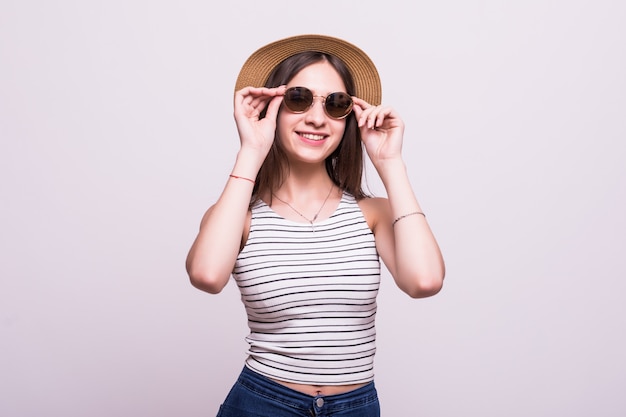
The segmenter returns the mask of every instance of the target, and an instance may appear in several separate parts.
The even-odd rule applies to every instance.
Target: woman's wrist
[[[390,159],[379,161],[373,165],[375,167],[383,183],[392,182],[399,177],[405,177],[408,175],[407,172],[406,165],[401,157]]]
[[[258,172],[266,156],[255,150],[241,148],[237,154],[236,160],[233,168],[231,174],[244,177],[246,178],[255,179]]]

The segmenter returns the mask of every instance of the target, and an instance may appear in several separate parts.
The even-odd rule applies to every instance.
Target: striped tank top
[[[380,282],[380,264],[373,235],[354,197],[344,193],[333,215],[312,225],[282,218],[262,201],[253,206],[250,230],[246,244],[237,259],[233,275],[241,293],[241,298],[246,310],[250,332],[246,339],[249,345],[246,366],[265,376],[289,382],[316,385],[341,385],[368,382],[374,379],[375,330],[376,300]]]

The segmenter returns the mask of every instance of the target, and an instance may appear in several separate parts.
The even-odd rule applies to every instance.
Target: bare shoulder
[[[375,232],[377,224],[383,220],[388,218],[389,214],[389,203],[387,198],[381,197],[366,197],[358,201],[358,204],[371,230]]]

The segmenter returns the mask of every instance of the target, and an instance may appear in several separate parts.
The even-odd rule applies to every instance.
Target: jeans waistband
[[[297,407],[307,408],[319,398],[323,399],[324,408],[328,411],[334,408],[342,409],[351,407],[353,405],[364,405],[371,401],[375,403],[378,399],[374,382],[369,382],[364,386],[348,392],[339,394],[324,396],[311,396],[289,388],[244,366],[242,371],[238,378],[238,382],[256,393],[265,397]],[[323,403],[318,401],[319,404]]]

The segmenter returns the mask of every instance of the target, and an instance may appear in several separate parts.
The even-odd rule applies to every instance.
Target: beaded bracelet
[[[421,214],[422,216],[426,217],[424,213],[422,212],[416,211],[403,215],[402,215],[395,219],[392,224],[392,227],[400,220],[404,218],[409,216]]]

